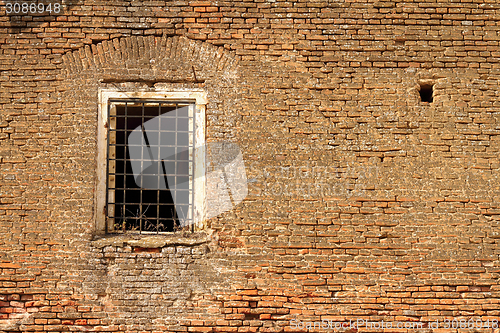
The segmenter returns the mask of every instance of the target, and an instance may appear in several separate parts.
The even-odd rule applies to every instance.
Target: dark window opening
[[[117,232],[135,231],[145,233],[173,232],[185,225],[190,225],[193,217],[193,194],[192,179],[194,167],[189,151],[194,145],[193,105],[183,103],[111,101],[109,112],[109,120],[107,172],[107,209],[108,231]]]
[[[431,103],[433,102],[433,85],[426,85],[422,84],[421,86],[420,84],[420,94],[421,100],[422,102]]]

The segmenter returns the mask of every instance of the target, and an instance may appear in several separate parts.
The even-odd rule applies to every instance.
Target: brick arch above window
[[[247,91],[245,79],[249,74],[248,68],[238,63],[239,57],[221,47],[183,37],[131,36],[116,39],[85,47],[64,55],[61,70],[60,99],[59,112],[76,115],[78,120],[70,131],[82,137],[89,146],[77,150],[86,152],[87,160],[95,159],[95,163],[86,165],[83,173],[87,180],[93,179],[96,185],[94,193],[98,196],[106,192],[106,185],[103,193],[96,171],[105,163],[107,156],[102,152],[108,145],[103,145],[99,138],[107,139],[100,131],[104,133],[113,127],[106,117],[101,119],[102,112],[110,103],[100,103],[100,91],[111,89],[124,94],[116,98],[125,100],[146,99],[155,103],[161,100],[167,100],[173,103],[182,102],[193,102],[193,93],[202,92],[207,99],[202,103],[194,102],[195,112],[196,124],[196,144],[216,141],[235,140],[241,127],[238,123],[247,106],[241,99],[242,92]],[[94,203],[95,213],[93,231],[94,235],[109,231],[98,217],[104,212],[99,202],[107,203],[96,197]],[[195,195],[193,200],[197,205],[200,200]],[[198,217],[196,205],[193,215]],[[195,183],[192,187],[196,189],[200,187]],[[203,226],[198,223],[199,229],[203,230]],[[108,179],[105,172],[102,179]]]
[[[230,79],[235,77],[238,64],[239,57],[224,49],[208,43],[177,36],[172,37],[162,36],[131,36],[105,41],[98,44],[87,45],[80,49],[63,55],[63,64],[66,71],[66,76],[72,76],[86,74],[96,74],[100,80],[112,82],[122,81],[181,82],[203,82],[214,77],[221,79]]]

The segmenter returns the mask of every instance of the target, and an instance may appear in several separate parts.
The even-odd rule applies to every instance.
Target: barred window
[[[125,233],[129,232],[150,233],[173,232],[179,230],[194,230],[196,222],[200,220],[203,201],[199,199],[205,186],[200,186],[200,179],[195,180],[196,169],[204,168],[204,160],[198,156],[198,162],[203,165],[197,165],[195,149],[196,144],[203,144],[204,135],[204,129],[197,129],[197,125],[204,126],[203,118],[196,114],[205,109],[192,99],[182,98],[182,94],[167,94],[160,98],[135,98],[135,94],[126,94],[116,92],[106,94],[100,101],[100,120],[104,125],[99,136],[100,160],[101,169],[106,166],[98,175],[99,191],[98,204],[103,207],[100,226],[108,233]],[[152,94],[144,93],[146,97]]]
[[[133,230],[151,232],[173,231],[185,225],[193,225],[193,187],[192,182],[194,168],[192,154],[194,147],[194,104],[169,102],[110,100],[108,147],[107,219],[112,221],[113,230],[118,231]]]

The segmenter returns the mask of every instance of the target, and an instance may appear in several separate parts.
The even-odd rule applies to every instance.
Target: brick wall
[[[389,323],[424,323],[423,333],[433,331],[432,323],[451,319],[490,323],[477,332],[493,332],[500,317],[499,251],[500,187],[498,154],[500,150],[499,83],[500,4],[493,1],[269,1],[77,1],[67,5],[58,16],[7,16],[5,1],[0,2],[0,332],[305,332],[309,329],[290,324],[328,320],[339,323],[360,320]],[[94,193],[96,174],[98,88],[132,89],[204,88],[207,92],[207,142],[229,140],[241,146],[247,169],[249,196],[235,209],[210,220],[205,231],[154,238],[95,237]],[[419,88],[431,84],[435,92],[432,104],[420,101]],[[367,331],[366,327],[348,327],[344,331]],[[396,332],[416,331],[407,325]],[[318,327],[308,331],[329,331]]]

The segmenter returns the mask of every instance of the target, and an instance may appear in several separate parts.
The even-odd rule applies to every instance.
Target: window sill
[[[210,242],[209,235],[203,232],[196,232],[194,233],[156,234],[152,235],[144,234],[110,234],[94,239],[91,243],[92,246],[98,248],[103,248],[109,246],[114,246],[119,247],[130,246],[136,248],[158,248],[178,246],[195,246]]]

